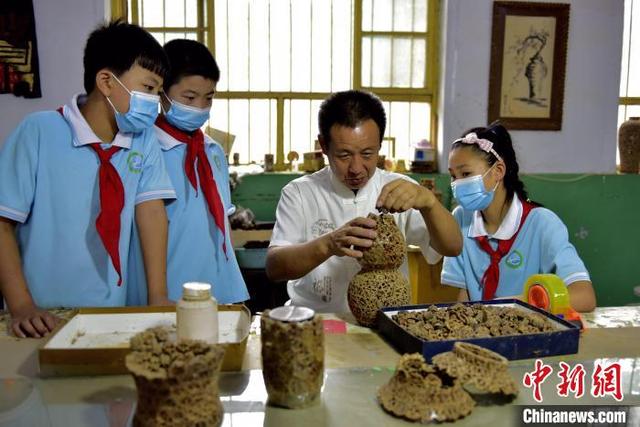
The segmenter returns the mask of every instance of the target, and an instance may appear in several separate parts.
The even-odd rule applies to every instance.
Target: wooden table
[[[399,355],[373,331],[355,325],[351,315],[324,315],[326,325],[336,332],[325,334],[326,372],[321,404],[308,409],[292,411],[265,405],[266,393],[261,376],[259,322],[254,319],[241,372],[222,374],[220,381],[221,396],[225,407],[225,426],[232,426],[317,426],[390,426],[411,424],[390,416],[380,409],[375,400],[376,389],[390,379]],[[52,426],[97,425],[113,426],[128,425],[133,412],[136,398],[134,384],[130,376],[116,376],[65,378],[38,378],[37,373],[37,349],[44,343],[44,339],[18,339],[4,335],[0,340],[0,377],[5,391],[7,387],[31,389],[29,400],[32,407],[24,416],[30,421],[40,417]],[[553,367],[555,377],[562,360],[572,365],[581,362],[590,376],[597,361],[621,362],[623,401],[618,403],[611,397],[592,397],[588,392],[580,399],[558,397],[556,391],[557,377],[542,384],[544,404],[584,405],[587,409],[597,405],[640,405],[640,307],[602,308],[584,316],[588,328],[581,336],[579,353],[573,355],[544,358],[544,362]],[[466,426],[511,426],[520,414],[518,405],[535,405],[531,390],[521,385],[520,394],[511,405],[477,407],[471,415],[454,424]],[[533,370],[535,360],[511,361],[510,372],[520,382],[524,374]],[[11,407],[10,393],[0,393],[0,426]]]

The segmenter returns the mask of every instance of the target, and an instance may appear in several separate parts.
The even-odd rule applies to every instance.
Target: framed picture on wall
[[[570,4],[500,1],[493,3],[493,16],[489,89],[488,112],[489,123],[499,119],[508,129],[561,130],[562,124],[565,72]]]

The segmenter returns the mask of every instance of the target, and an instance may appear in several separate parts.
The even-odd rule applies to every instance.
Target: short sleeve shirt
[[[521,294],[526,281],[531,275],[551,273],[559,276],[567,285],[580,280],[590,280],[586,267],[578,255],[574,246],[569,242],[567,228],[556,214],[544,207],[536,207],[531,211],[517,236],[509,253],[503,257],[499,264],[500,274],[496,297],[507,297]],[[490,263],[489,255],[476,243],[475,236],[488,235],[491,246],[496,247],[498,240],[510,239],[517,230],[522,214],[522,202],[515,196],[503,222],[494,235],[487,234],[482,223],[482,217],[478,211],[467,211],[458,206],[452,214],[460,226],[463,237],[463,251],[458,257],[444,257],[441,283],[468,290],[470,300],[482,300],[481,280]]]

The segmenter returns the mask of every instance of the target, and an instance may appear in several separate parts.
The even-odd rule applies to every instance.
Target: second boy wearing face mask
[[[169,110],[164,111],[164,116],[168,123],[177,128],[188,132],[192,132],[201,128],[209,118],[210,114],[210,106],[206,108],[200,108],[183,104],[170,98],[164,94],[165,98],[170,104]]]
[[[169,298],[175,300],[182,294],[182,284],[188,281],[199,281],[212,284],[213,294],[220,303],[234,303],[246,300],[249,296],[238,265],[230,238],[231,229],[227,216],[236,209],[231,202],[226,159],[222,147],[202,132],[201,128],[208,119],[212,101],[219,76],[218,66],[206,47],[198,42],[187,40],[173,40],[165,45],[172,71],[165,81],[162,106],[163,113],[156,122],[156,131],[168,171],[177,193],[177,200],[168,207],[169,231],[167,274]],[[144,271],[140,252],[135,238],[130,255],[132,281],[142,284],[144,278]],[[129,293],[129,304],[143,304],[146,298],[145,286],[138,286]]]

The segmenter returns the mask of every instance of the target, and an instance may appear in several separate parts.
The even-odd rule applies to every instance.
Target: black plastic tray
[[[452,306],[456,303],[416,305],[383,308],[377,312],[377,324],[380,332],[400,353],[421,353],[429,363],[433,355],[452,350],[454,343],[460,341],[472,343],[499,353],[510,360],[534,358],[578,353],[580,331],[578,327],[545,311],[516,299],[503,299],[501,300],[464,302],[461,304],[470,305],[478,304],[511,307],[536,312],[542,315],[554,324],[558,330],[551,332],[510,336],[429,341],[416,337],[405,330],[390,317],[396,312],[425,310],[432,305],[439,307],[447,307]]]

